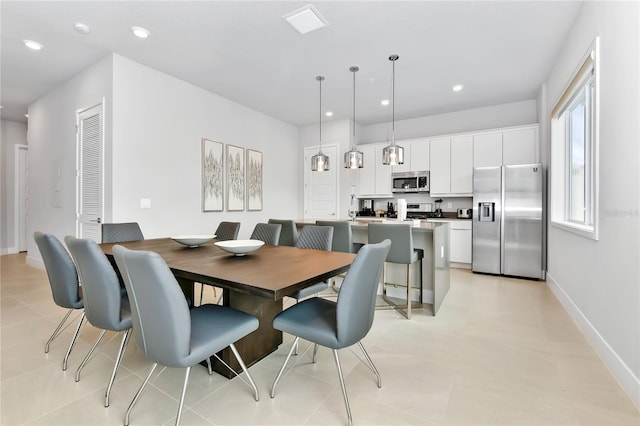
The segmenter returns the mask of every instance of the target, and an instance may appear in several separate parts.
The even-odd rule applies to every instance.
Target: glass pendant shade
[[[404,148],[395,144],[395,61],[400,57],[397,55],[392,55],[388,58],[392,63],[392,140],[391,144],[385,147],[382,154],[383,158],[383,165],[400,165],[404,163]]]
[[[344,158],[345,168],[355,169],[363,167],[363,153],[353,148],[353,149],[345,153]]]
[[[329,156],[322,154],[322,81],[326,78],[323,76],[317,76],[316,79],[319,83],[319,103],[320,107],[319,112],[319,149],[318,153],[311,158],[311,165],[312,171],[317,171],[322,172],[330,170],[330,165]]]
[[[356,106],[355,87],[355,73],[359,71],[359,67],[355,66],[351,66],[349,70],[353,75],[353,102],[352,125],[352,129],[353,133],[352,138],[352,144],[351,149],[344,154],[344,167],[350,169],[354,169],[363,168],[363,153],[357,150],[355,146],[356,140],[356,131],[355,112]]]
[[[383,149],[383,164],[388,165],[399,165],[404,163],[404,148],[394,143],[391,144]]]
[[[329,171],[330,164],[329,157],[325,155],[320,151],[315,155],[311,157],[311,163],[312,171]]]

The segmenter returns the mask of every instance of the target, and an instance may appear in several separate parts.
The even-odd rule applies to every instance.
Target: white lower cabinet
[[[450,242],[449,240],[450,255],[449,253],[450,266],[470,269],[472,261],[472,220],[438,219],[427,219],[431,222],[448,222],[449,224]]]

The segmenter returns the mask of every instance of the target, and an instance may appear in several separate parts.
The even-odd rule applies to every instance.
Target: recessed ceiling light
[[[143,28],[144,27],[132,26],[131,29],[134,35],[139,38],[145,39],[149,37],[150,33],[147,29]]]
[[[4,109],[5,108],[1,105],[0,104],[0,109]]]
[[[325,18],[321,16],[317,9],[312,5],[311,4],[284,15],[283,18],[288,22],[299,32],[303,34],[329,25]]]
[[[31,40],[23,40],[23,43],[29,48],[33,50],[39,51],[39,50],[43,49],[43,45],[41,43]]]
[[[90,28],[88,25],[78,22],[74,24],[74,27],[75,31],[81,34],[87,34],[90,32]]]
[[[452,87],[452,89],[454,92],[458,92],[462,90],[464,87],[465,86],[461,84],[457,84]]]
[[[29,118],[29,114],[25,114],[23,115],[27,118]]]
[[[388,106],[390,104],[390,100],[386,99],[382,99],[380,103],[384,106]]]
[[[328,111],[324,114],[328,117],[332,117],[333,116],[333,112],[332,111]]]

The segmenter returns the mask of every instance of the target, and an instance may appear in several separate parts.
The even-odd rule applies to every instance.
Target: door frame
[[[81,144],[82,144],[80,131],[81,119],[81,115],[95,108],[101,108],[99,113],[101,118],[100,132],[100,176],[99,182],[100,188],[100,203],[101,203],[99,215],[101,220],[104,219],[105,197],[104,195],[105,181],[105,98],[104,97],[97,102],[87,107],[78,108],[75,112],[76,120],[76,181],[75,188],[76,192],[75,221],[75,237],[82,237],[81,233],[80,212],[81,179],[80,172],[82,158],[81,157]]]
[[[16,144],[14,152],[15,163],[14,178],[14,247],[15,253],[20,252],[20,239],[19,239],[21,232],[26,232],[27,223],[26,219],[28,212],[26,207],[24,213],[25,219],[22,223],[20,220],[20,205],[24,203],[28,198],[28,194],[24,192],[24,198],[20,200],[20,176],[26,171],[22,169],[19,159],[21,151],[25,151],[27,154],[27,162],[28,160],[28,145],[22,144]],[[28,179],[28,175],[24,177]],[[21,227],[21,222],[23,226]]]

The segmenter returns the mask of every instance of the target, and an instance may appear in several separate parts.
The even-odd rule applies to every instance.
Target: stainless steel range
[[[407,219],[424,219],[438,217],[435,212],[432,211],[432,203],[407,203]]]

